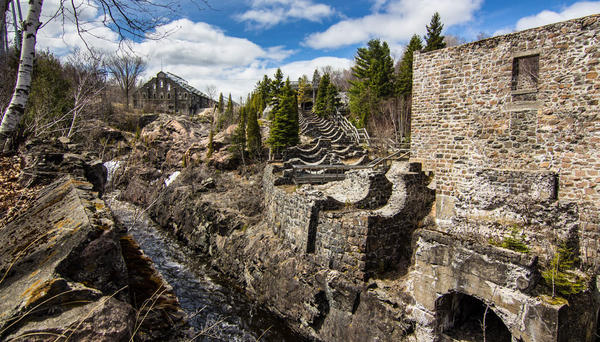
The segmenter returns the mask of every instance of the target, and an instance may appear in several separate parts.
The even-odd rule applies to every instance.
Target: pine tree
[[[282,89],[284,85],[283,77],[284,77],[282,72],[280,68],[278,68],[274,76],[274,78],[271,82],[271,94],[274,98],[278,98],[281,93]]]
[[[260,99],[260,106],[258,110],[262,114],[267,105],[270,101],[271,97],[270,91],[271,87],[271,79],[266,75],[264,75],[263,80],[258,82],[257,87],[257,91],[259,95]]]
[[[318,88],[318,86],[320,82],[321,76],[318,70],[316,69],[315,68],[312,79],[312,86],[313,94],[312,92],[313,102],[313,106],[315,102],[316,104],[316,94],[314,91],[315,88]]]
[[[227,114],[229,119],[232,119],[233,115],[233,103],[232,99],[231,94],[230,92],[228,99],[226,111]]]
[[[426,45],[423,51],[431,51],[444,48],[446,47],[446,43],[444,41],[444,36],[441,34],[444,26],[441,22],[440,17],[438,12],[435,12],[431,19],[430,24],[426,26],[427,32],[425,39]]]
[[[395,91],[394,67],[388,44],[379,40],[375,39],[369,41],[366,48],[359,48],[355,57],[355,65],[352,69],[352,73],[356,80],[350,82],[351,86],[349,91],[350,99],[350,109],[356,121],[360,127],[365,127],[368,121],[369,117],[377,112],[379,102],[383,99],[393,96]]]
[[[291,87],[288,79],[282,88],[279,98],[279,104],[277,109],[274,114],[274,118],[271,124],[270,134],[267,142],[275,152],[279,152],[284,148],[295,145],[299,142],[298,127],[298,111],[296,94]]]
[[[309,78],[305,75],[304,75],[298,79],[298,101],[302,106],[302,108],[304,108],[304,104],[312,101],[312,86],[308,79]]]
[[[245,165],[245,155],[244,157],[246,146],[246,113],[247,109],[246,106],[240,107],[239,117],[236,128],[232,137],[232,143],[230,149],[230,151],[236,155],[241,157]]]
[[[224,107],[224,103],[223,94],[221,93],[220,92],[218,104],[217,108],[219,113],[223,113]]]
[[[280,68],[278,68],[270,85],[270,104],[274,106],[273,110],[269,114],[268,120],[273,120],[274,116],[279,104],[279,100],[284,84],[283,78],[283,74]]]
[[[324,117],[329,114],[331,114],[327,112],[327,94],[330,83],[330,77],[328,73],[325,73],[321,78],[317,92],[316,102],[314,106],[313,112],[319,116]]]
[[[261,154],[262,147],[261,134],[260,128],[258,122],[258,115],[260,107],[260,100],[261,102],[260,94],[254,93],[253,94],[248,104],[249,107],[247,113],[247,125],[246,129],[247,141],[248,152],[252,158],[259,158]]]
[[[334,115],[337,111],[338,106],[339,108],[338,90],[334,84],[330,83],[327,89],[326,102],[326,113],[329,115]]]
[[[212,128],[211,129],[209,135],[208,150],[206,156],[207,159],[211,158],[212,155],[214,151],[213,140],[214,132]]]
[[[413,63],[413,57],[415,51],[419,51],[423,48],[421,38],[415,34],[411,39],[403,54],[399,67],[398,73],[397,90],[399,94],[403,95],[407,95],[411,93],[412,89]]]

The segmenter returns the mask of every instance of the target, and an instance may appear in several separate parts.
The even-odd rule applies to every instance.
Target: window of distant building
[[[167,91],[170,91],[171,90],[171,86],[170,83],[167,83]]]
[[[156,90],[156,83],[153,83],[153,90]]]
[[[171,98],[170,93],[167,93],[167,98],[170,99]]]
[[[163,80],[160,80],[160,84],[159,85],[161,89],[163,86]]]
[[[186,98],[187,100],[188,95],[186,92],[184,95],[185,100]]]

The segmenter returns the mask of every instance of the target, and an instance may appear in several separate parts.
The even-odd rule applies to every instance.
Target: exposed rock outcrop
[[[125,248],[129,252],[124,255],[120,236],[122,232],[102,200],[98,198],[92,184],[69,175],[54,182],[42,190],[37,199],[28,210],[2,229],[3,236],[0,248],[0,316],[0,339],[12,340],[44,341],[65,338],[81,341],[127,341],[135,334],[138,341],[175,338],[174,330],[183,324],[183,318],[175,297],[157,273],[148,263],[143,267],[133,267],[142,254],[135,246]],[[165,288],[164,297],[157,300],[158,304],[169,301],[173,304],[169,310],[170,326],[156,325],[160,320],[153,314],[148,315],[145,324],[136,313],[137,306],[130,296],[139,291],[139,280],[133,279],[140,274],[144,275],[144,282],[154,278],[154,285]],[[140,305],[146,298],[139,296]]]

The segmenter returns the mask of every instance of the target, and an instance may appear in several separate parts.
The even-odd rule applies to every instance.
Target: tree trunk
[[[7,41],[6,12],[7,12],[10,0],[0,0],[0,33],[1,37],[0,38],[0,42],[2,42],[2,46],[0,48],[0,54],[3,54],[7,52],[7,45],[8,47]]]
[[[31,0],[28,16],[23,25],[23,37],[20,62],[19,64],[17,81],[12,98],[0,125],[0,147],[7,148],[8,137],[14,134],[18,125],[22,118],[25,111],[25,106],[28,99],[31,87],[32,74],[35,52],[36,34],[41,22],[39,20],[41,12],[43,0]]]

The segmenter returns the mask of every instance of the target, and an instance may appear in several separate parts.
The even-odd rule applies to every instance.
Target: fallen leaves
[[[22,186],[18,181],[21,170],[20,160],[18,156],[14,156],[10,157],[0,156],[0,229],[2,229],[7,223],[11,221],[23,211],[27,209],[35,198],[40,187],[32,187]]]

